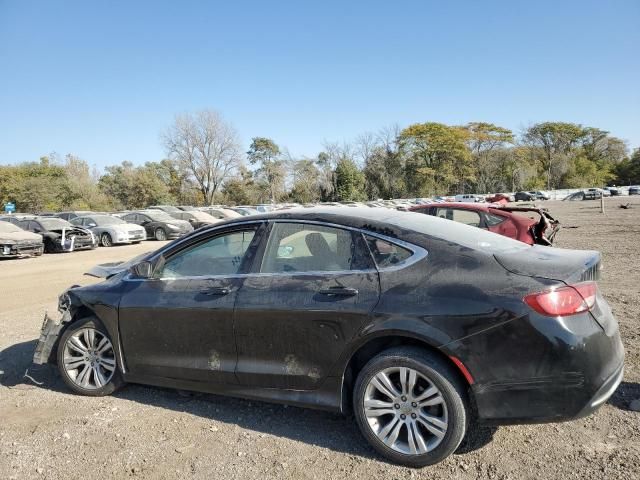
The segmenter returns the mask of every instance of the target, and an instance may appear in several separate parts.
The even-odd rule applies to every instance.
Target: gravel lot
[[[619,321],[626,350],[625,380],[609,403],[589,418],[561,424],[482,428],[463,444],[457,453],[439,465],[416,471],[388,464],[377,457],[367,445],[350,419],[329,413],[207,395],[130,385],[111,397],[89,398],[70,394],[52,368],[31,366],[31,356],[45,310],[54,313],[58,294],[72,284],[87,284],[96,280],[81,274],[96,263],[125,259],[160,246],[155,242],[20,260],[0,261],[0,479],[45,478],[49,479],[112,478],[317,478],[390,479],[403,478],[447,479],[470,478],[511,479],[599,478],[640,479],[640,414],[630,409],[630,401],[640,398],[640,224],[640,198],[606,199],[607,215],[599,214],[599,202],[548,202],[544,204],[564,225],[557,239],[557,246],[600,250],[604,257],[603,279],[600,284]],[[623,211],[618,204],[631,202],[632,208]],[[27,368],[32,379],[23,376]]]

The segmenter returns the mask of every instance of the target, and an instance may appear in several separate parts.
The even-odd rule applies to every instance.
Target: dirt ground
[[[45,310],[55,312],[57,295],[72,284],[85,284],[95,281],[81,273],[97,263],[129,258],[139,253],[157,248],[157,242],[25,259],[0,262],[0,479],[45,478],[49,479],[114,478],[306,478],[398,479],[403,478],[446,479],[600,479],[640,479],[640,413],[630,410],[629,403],[640,396],[640,198],[606,199],[606,215],[599,214],[599,202],[544,202],[564,226],[556,240],[559,247],[601,250],[604,260],[603,280],[599,284],[618,319],[626,351],[625,380],[611,400],[592,416],[568,423],[479,429],[453,456],[436,466],[413,470],[391,465],[380,459],[366,444],[352,420],[331,413],[130,384],[114,396],[101,398],[79,397],[68,392],[52,368],[31,366],[31,357]],[[631,202],[632,208],[623,211],[618,204]]]

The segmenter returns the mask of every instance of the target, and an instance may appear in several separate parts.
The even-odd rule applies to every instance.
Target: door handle
[[[213,296],[222,296],[227,295],[232,292],[229,288],[223,287],[213,287],[215,288],[211,288],[203,290],[199,293],[206,295]]]
[[[332,288],[322,289],[317,293],[324,295],[331,296],[342,296],[346,297],[358,295],[358,290],[354,288],[348,287],[330,287]]]

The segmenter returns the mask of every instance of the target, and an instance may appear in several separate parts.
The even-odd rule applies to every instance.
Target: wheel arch
[[[444,362],[449,365],[465,390],[469,404],[475,406],[470,387],[472,380],[464,373],[466,369],[457,358],[449,356],[439,349],[435,343],[429,339],[414,335],[409,332],[389,332],[370,337],[363,341],[353,351],[342,369],[341,394],[341,410],[346,413],[351,411],[353,387],[358,374],[370,359],[380,353],[393,347],[406,346],[415,347],[439,358]]]

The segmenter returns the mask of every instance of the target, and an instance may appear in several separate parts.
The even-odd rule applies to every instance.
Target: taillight
[[[565,286],[555,289],[543,292],[528,295],[524,298],[524,302],[537,312],[546,316],[567,316],[589,311],[595,304],[597,293],[597,283],[589,281],[580,283],[570,286]]]

